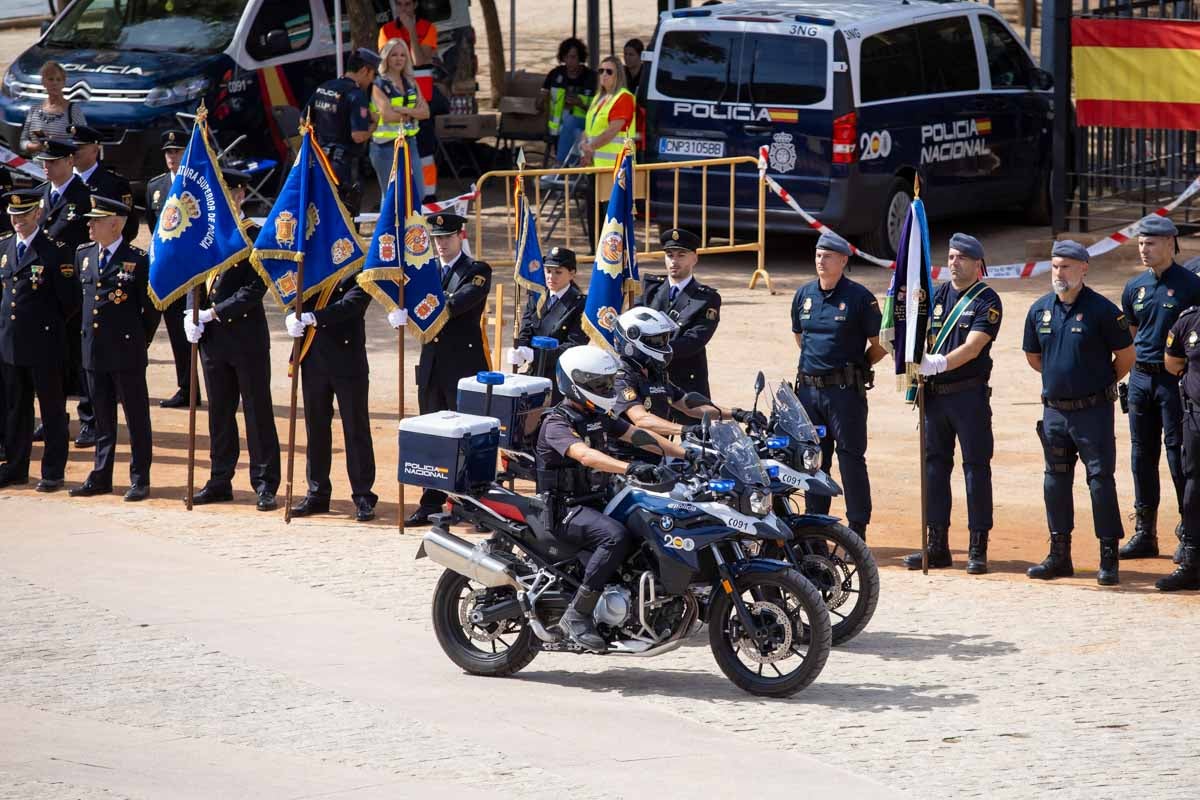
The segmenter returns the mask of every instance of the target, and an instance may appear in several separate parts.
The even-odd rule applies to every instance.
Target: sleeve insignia
[[[987,317],[989,324],[994,324],[998,323],[1001,317],[1000,310],[994,307],[988,309],[988,313]]]
[[[476,286],[481,287],[485,286],[486,282],[486,277],[478,275],[472,279],[472,283]]]
[[[1117,324],[1120,329],[1125,330],[1129,329],[1129,322],[1124,314],[1119,314],[1117,320]]]
[[[131,193],[126,193],[122,195],[122,202],[126,205],[132,208],[133,204],[133,199]]]
[[[1175,336],[1173,332],[1169,332],[1166,339],[1166,345],[1168,348],[1172,346],[1175,340]]]
[[[69,263],[60,264],[60,273],[62,277],[69,278],[73,277],[75,272],[74,265]]]
[[[715,308],[708,308],[705,312],[705,316],[707,320],[713,321],[717,321],[718,317],[718,310]]]
[[[651,397],[646,397],[643,403],[645,410],[650,411],[652,408],[653,402]]]
[[[624,401],[630,402],[636,400],[637,395],[636,391],[632,388],[625,388],[622,393],[622,397]]]

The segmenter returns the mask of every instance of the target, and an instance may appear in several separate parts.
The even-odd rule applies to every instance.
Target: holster
[[[1043,448],[1046,467],[1047,471],[1051,471],[1059,473],[1065,473],[1069,471],[1071,465],[1065,461],[1066,451],[1062,448],[1053,447],[1045,432],[1043,421],[1037,420],[1035,427],[1036,431]]]
[[[1118,399],[1122,413],[1127,414],[1129,413],[1129,388],[1127,382],[1120,382],[1117,386]]]

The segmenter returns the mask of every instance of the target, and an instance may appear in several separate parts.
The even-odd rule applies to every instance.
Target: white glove
[[[183,324],[186,338],[189,343],[195,344],[199,343],[202,337],[204,328],[204,323],[194,324],[191,315],[190,311],[185,314]]]
[[[508,348],[506,355],[507,362],[514,367],[520,367],[532,360],[532,349],[525,347],[517,347],[515,348]],[[529,353],[528,357],[525,352]]]
[[[929,376],[936,375],[946,370],[947,366],[947,357],[943,355],[931,354],[923,354],[919,367],[919,373],[923,376]]]
[[[523,346],[516,348],[521,357],[524,361],[524,363],[531,363],[534,359],[534,353],[533,349],[527,346]]]
[[[315,316],[310,312],[304,312],[298,320],[294,313],[287,314],[285,318],[285,323],[289,335],[296,339],[304,336],[306,326],[315,326]]]
[[[398,308],[388,313],[387,318],[389,323],[394,329],[398,329],[407,325],[408,315],[406,309]]]
[[[210,308],[200,310],[198,316],[199,321],[202,325],[207,324],[216,320],[216,313],[214,309]]]

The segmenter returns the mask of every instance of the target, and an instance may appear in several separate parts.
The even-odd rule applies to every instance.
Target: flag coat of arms
[[[372,239],[367,251],[365,263],[357,282],[390,312],[403,306],[408,313],[409,327],[422,344],[431,341],[448,321],[449,313],[438,262],[429,227],[414,196],[411,178],[411,156],[406,137],[399,137],[394,150],[391,172]],[[406,180],[398,181],[397,175],[404,175]]]
[[[543,262],[543,256],[536,228],[536,217],[523,190],[523,179],[517,178],[516,188],[518,235],[515,254],[515,273],[514,278],[517,285],[537,295],[537,310],[540,315],[547,292]]]
[[[205,115],[200,113],[198,119],[152,236],[149,252],[149,295],[155,306],[162,310],[213,274],[228,269],[246,257],[252,246],[240,223],[238,211],[222,178],[218,160],[209,143]]]
[[[621,313],[625,292],[636,292],[640,284],[636,255],[633,213],[634,177],[632,150],[628,141],[618,156],[612,187],[603,225],[600,232],[581,326],[593,344],[611,351],[617,316]]]
[[[919,365],[926,350],[932,288],[929,232],[923,204],[918,195],[913,201],[903,223],[892,282],[885,300],[880,336],[882,343],[893,353],[899,387],[908,392],[909,401],[914,400]]]
[[[303,127],[300,152],[255,242],[251,261],[278,303],[285,307],[292,305],[300,291],[305,300],[335,285],[360,267],[364,258],[364,252],[351,220],[337,194],[331,168],[315,140],[311,128]],[[298,263],[303,259],[303,286],[299,285]]]

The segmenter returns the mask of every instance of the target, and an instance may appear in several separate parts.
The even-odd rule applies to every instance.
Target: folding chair
[[[578,219],[583,223],[585,236],[589,236],[588,231],[591,219],[588,210],[588,201],[591,175],[572,175],[568,186],[567,175],[542,176],[540,183],[542,200],[539,210],[539,217],[550,223],[543,236],[547,240],[552,237],[559,223],[565,219],[565,209],[568,202],[574,203]],[[580,146],[577,141],[571,148],[561,168],[579,167],[581,158]],[[548,213],[546,209],[547,204],[552,204]]]

